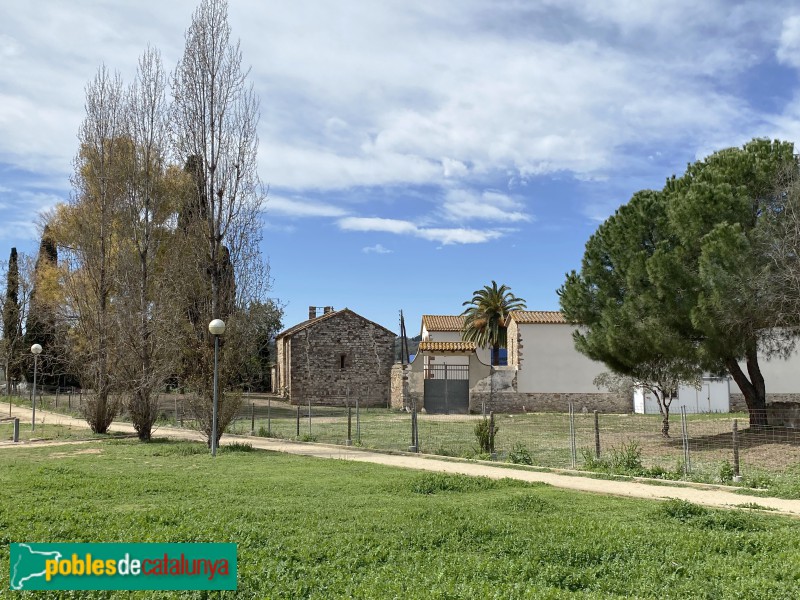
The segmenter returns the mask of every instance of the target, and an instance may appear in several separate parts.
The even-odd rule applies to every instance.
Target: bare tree
[[[58,227],[60,242],[66,249],[65,257],[66,269],[64,281],[65,307],[74,324],[72,334],[76,371],[83,387],[90,390],[84,409],[86,418],[94,433],[105,433],[118,412],[118,402],[112,394],[114,383],[112,378],[116,356],[118,329],[113,327],[115,307],[113,303],[116,261],[119,248],[119,206],[124,189],[122,171],[131,144],[124,138],[123,103],[124,99],[121,79],[101,65],[95,77],[86,87],[86,115],[79,132],[80,148],[75,160],[75,170],[72,182],[74,193],[69,206],[61,211],[61,221]]]
[[[268,278],[259,250],[260,232],[260,209],[265,195],[257,174],[257,126],[259,118],[258,100],[243,68],[239,44],[232,42],[226,0],[202,0],[186,33],[185,52],[174,73],[172,122],[175,152],[186,161],[194,188],[181,212],[181,229],[185,237],[183,278],[188,293],[186,299],[187,334],[184,339],[186,376],[199,395],[192,409],[211,443],[212,366],[211,353],[212,342],[206,328],[211,319],[220,318],[230,323],[226,349],[233,347],[231,336],[242,328],[236,325],[236,308],[248,305],[247,296],[257,296]],[[221,394],[218,436],[234,412],[238,401],[236,394]],[[230,357],[223,357],[220,379],[223,389],[233,387]]]
[[[149,441],[153,424],[158,416],[158,390],[173,371],[173,340],[177,337],[171,291],[174,287],[164,282],[168,279],[169,254],[166,250],[172,234],[167,225],[174,209],[167,178],[168,118],[166,95],[167,83],[159,52],[149,47],[140,59],[135,81],[129,87],[124,107],[123,138],[128,145],[121,175],[119,250],[115,270],[115,325],[119,333],[118,379],[129,415],[140,439]]]
[[[756,238],[757,248],[766,257],[765,266],[761,271],[758,285],[764,296],[764,301],[776,326],[771,335],[789,336],[793,341],[800,332],[800,176],[794,168],[787,173],[782,173],[776,182],[776,191],[761,207],[762,211]],[[793,345],[785,355],[794,350]],[[769,337],[761,345],[771,341]]]
[[[635,374],[626,375],[610,372],[601,373],[594,380],[594,384],[599,388],[604,388],[613,393],[630,397],[637,388],[653,395],[656,400],[662,419],[661,434],[668,439],[670,426],[669,420],[671,404],[678,396],[680,386],[685,385],[700,389],[702,382],[701,374],[693,365],[686,363],[677,363],[665,360],[652,361],[638,365]]]

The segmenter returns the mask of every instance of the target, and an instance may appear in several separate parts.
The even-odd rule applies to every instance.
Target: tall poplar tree
[[[132,145],[124,135],[124,97],[121,79],[102,65],[86,88],[86,115],[79,131],[80,148],[75,160],[75,171],[73,179],[74,196],[67,212],[68,223],[62,225],[63,236],[68,236],[66,259],[69,267],[65,279],[66,302],[73,317],[74,362],[83,387],[91,390],[84,408],[86,420],[95,433],[105,433],[118,412],[119,404],[115,394],[115,367],[118,357],[120,331],[115,327],[114,310],[115,279],[120,239],[120,206],[125,187],[125,169]]]
[[[249,305],[247,295],[259,290],[258,276],[264,267],[258,249],[260,238],[260,210],[264,195],[257,173],[257,128],[259,117],[258,101],[243,65],[239,44],[231,39],[227,2],[223,0],[202,0],[186,33],[185,51],[174,73],[172,120],[176,153],[189,161],[193,189],[180,222],[187,228],[183,279],[194,292],[188,296],[197,300],[192,308],[195,312],[185,325],[186,364],[191,366],[188,382],[198,395],[192,409],[211,443],[211,420],[213,365],[212,352],[213,342],[207,328],[211,319],[222,318],[228,325],[220,376],[221,387],[218,438],[238,406],[238,396],[226,393],[239,360],[234,358],[241,345],[229,343],[245,325],[237,323],[236,307]]]

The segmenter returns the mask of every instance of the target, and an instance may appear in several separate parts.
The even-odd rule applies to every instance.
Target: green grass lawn
[[[96,435],[86,428],[78,428],[57,424],[51,424],[38,422],[35,431],[32,431],[30,423],[21,423],[19,431],[19,440],[23,442],[38,441],[55,441],[100,439],[107,439],[109,435],[101,436]],[[0,442],[13,442],[13,421],[3,419],[0,423]],[[129,434],[116,434],[120,437],[129,437]]]
[[[0,450],[0,590],[8,590],[9,542],[238,542],[239,590],[220,597],[263,598],[713,598],[794,599],[800,596],[800,521],[748,511],[713,511],[680,502],[649,502],[566,492],[542,485],[423,473],[359,463],[225,449],[213,460],[202,444],[157,441],[149,444],[117,440],[76,446]],[[197,592],[187,597],[218,597]]]

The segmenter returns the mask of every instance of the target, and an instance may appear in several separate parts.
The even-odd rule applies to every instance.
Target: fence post
[[[572,468],[576,469],[577,467],[576,436],[575,435],[574,410],[574,406],[572,402],[569,402],[569,423],[570,447]]]
[[[417,439],[417,425],[416,402],[412,400],[411,413],[411,443],[409,447],[409,452],[418,452]]]
[[[495,460],[497,457],[495,451],[495,425],[494,410],[490,411],[489,432],[489,440],[490,452],[492,460]]]
[[[255,435],[255,409],[254,402],[251,402],[251,427],[250,434],[251,436]]]
[[[176,426],[179,422],[179,418],[178,405],[177,393],[174,397],[174,406],[175,418],[175,422]]]
[[[360,446],[361,441],[360,422],[360,412],[359,395],[356,395],[355,401],[356,405],[356,436],[357,442]]]
[[[741,482],[742,478],[740,474],[739,446],[738,435],[738,420],[734,418],[732,430],[733,452],[733,481],[737,483]]]
[[[348,402],[347,411],[347,431],[346,446],[352,446],[352,434],[351,436],[352,428],[352,409]]]
[[[599,460],[601,455],[600,435],[599,422],[599,412],[596,410],[594,410],[594,420],[595,442],[595,451],[596,459]]]
[[[72,397],[73,389],[74,388],[70,387],[68,398],[68,408],[71,409],[71,399]]]
[[[59,397],[60,389],[58,386],[56,389],[55,404],[55,408],[58,408],[58,401]]]
[[[310,439],[312,432],[312,411],[311,398],[309,395],[308,404],[308,435]]]
[[[296,416],[296,436],[299,440],[300,434],[300,401],[298,400]]]
[[[681,405],[681,415],[682,437],[684,456],[684,473],[687,478],[690,473],[691,469],[688,435],[688,425],[686,417],[686,407]]]
[[[183,428],[184,426],[184,421],[183,417],[184,413],[182,403],[179,405],[180,411],[179,410],[180,427]]]
[[[267,433],[268,437],[271,437],[271,396],[269,396],[268,399],[267,421]]]
[[[14,418],[13,423],[13,442],[19,442],[19,438],[20,422],[19,418]]]

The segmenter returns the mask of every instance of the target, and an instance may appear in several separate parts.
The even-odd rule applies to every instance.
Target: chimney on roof
[[[308,319],[312,319],[316,318],[317,314],[317,307],[315,306],[309,306]]]
[[[325,306],[324,309],[324,314],[328,314],[334,311],[334,307],[330,306]]]

